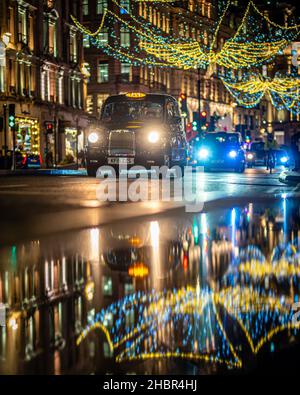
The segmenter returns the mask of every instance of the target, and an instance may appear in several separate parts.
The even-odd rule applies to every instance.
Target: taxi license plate
[[[128,164],[134,164],[134,158],[108,158],[108,164],[115,165],[113,164],[118,164],[120,165],[125,164],[123,165]]]

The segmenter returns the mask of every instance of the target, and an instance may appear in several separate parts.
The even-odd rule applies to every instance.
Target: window
[[[76,33],[72,31],[70,33],[70,58],[71,62],[72,62],[76,63],[78,59],[78,51],[77,46]]]
[[[27,45],[28,39],[27,18],[26,10],[24,8],[20,7],[18,9],[18,41],[23,43]]]
[[[101,113],[102,107],[105,101],[109,96],[108,94],[98,94],[97,97],[97,112],[100,113]]]
[[[169,100],[167,103],[167,114],[169,119],[173,119],[180,116],[179,110],[177,104],[173,100]]]
[[[63,72],[61,72],[58,79],[58,94],[59,104],[64,104],[64,81]]]
[[[83,11],[83,15],[85,16],[89,14],[89,0],[83,0],[82,3]]]
[[[112,278],[110,277],[104,276],[103,279],[103,295],[106,296],[112,296]]]
[[[105,106],[102,116],[102,120],[109,122],[113,119],[125,119],[128,121],[146,121],[163,120],[163,105],[161,101],[156,102],[148,100],[150,101],[136,101],[116,102],[110,103]]]
[[[87,95],[86,100],[86,111],[90,114],[94,113],[93,112],[93,96],[91,95]]]
[[[122,47],[126,47],[126,48],[130,47],[130,31],[125,28],[121,28],[120,35],[120,43]]]
[[[108,1],[106,0],[97,0],[97,14],[103,14],[106,8],[107,9],[108,7]]]
[[[83,34],[83,47],[86,48],[90,48],[90,42],[89,35],[87,34]]]
[[[131,68],[130,64],[126,63],[121,63],[121,78],[122,82],[129,82],[130,80],[131,72]]]
[[[121,8],[120,9],[120,13],[123,14],[127,14],[130,10],[130,0],[121,0],[120,3]]]
[[[49,53],[55,57],[57,56],[57,32],[56,21],[54,20],[49,20],[49,26],[48,31],[49,37],[48,35],[49,41]]]
[[[4,43],[0,42],[0,46],[1,52],[2,53],[0,57],[0,92],[5,92],[5,79],[6,61],[5,47]],[[3,54],[5,55],[2,55]]]
[[[107,28],[103,28],[105,29],[102,29],[98,36],[98,41],[103,45],[107,45],[108,43],[108,32]]]
[[[98,83],[105,83],[109,81],[109,67],[108,63],[99,63],[98,68]]]

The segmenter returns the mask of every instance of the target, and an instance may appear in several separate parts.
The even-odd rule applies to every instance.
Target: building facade
[[[6,127],[0,134],[0,143],[4,154],[6,149],[11,151],[13,143],[13,134],[7,124],[7,109],[10,104],[15,104],[16,126],[16,148],[22,152],[31,152],[40,154],[45,161],[47,153],[51,153],[54,163],[59,164],[63,162],[75,162],[84,144],[84,132],[90,122],[85,111],[86,79],[84,72],[82,37],[70,21],[70,14],[75,15],[80,21],[82,10],[80,0],[71,1],[3,0],[0,6],[0,23],[1,27],[0,36],[1,59],[0,74],[0,116],[6,118]]]

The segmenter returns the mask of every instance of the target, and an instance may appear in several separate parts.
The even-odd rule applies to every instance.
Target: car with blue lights
[[[254,141],[251,145],[249,150],[247,150],[246,155],[246,162],[248,168],[252,168],[258,166],[267,166],[267,153],[265,150],[265,143],[262,141]],[[278,149],[274,150],[274,153],[276,162],[276,166],[280,166],[289,167],[291,164],[291,156],[287,148],[284,146]]]
[[[178,103],[176,99],[169,95],[163,94],[146,94],[137,92],[111,96],[106,100],[102,108],[100,121],[100,125],[90,131],[87,137],[87,144],[85,152],[88,176],[95,176],[98,168],[102,166],[112,166],[118,174],[121,164],[129,168],[136,165],[143,166],[148,169],[154,166],[166,166],[170,167],[179,166],[183,169],[187,162],[188,153],[186,137]]]
[[[290,155],[286,149],[281,148],[275,151],[276,162],[276,165],[281,166],[287,167],[291,166],[291,160]]]
[[[216,170],[229,170],[241,173],[245,172],[245,167],[246,161],[245,156],[245,152],[243,148],[241,135],[239,133],[221,132],[214,132],[212,133],[207,133],[205,137],[194,144],[193,151],[193,164],[199,166],[203,166],[205,171]]]

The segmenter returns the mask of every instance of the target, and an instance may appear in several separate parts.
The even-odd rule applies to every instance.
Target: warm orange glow
[[[143,263],[136,263],[129,267],[128,272],[129,276],[137,278],[143,278],[149,275],[149,268]]]
[[[127,92],[126,97],[134,99],[138,99],[146,97],[146,94],[137,92],[131,92],[133,93],[128,93]]]

